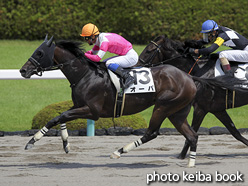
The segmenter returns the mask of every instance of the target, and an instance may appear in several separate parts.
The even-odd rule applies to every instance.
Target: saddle
[[[199,68],[201,68],[206,65],[210,63],[212,64],[215,63],[214,71],[214,75],[215,77],[223,75],[225,75],[225,74],[219,59],[219,55],[218,53],[214,53],[209,56],[204,56],[199,59],[198,64]],[[230,62],[231,69],[234,74],[234,78],[235,77],[242,80],[248,80],[248,62],[244,62],[230,61],[229,64]],[[191,56],[196,60],[197,60],[196,56]]]
[[[248,63],[240,62],[230,62],[230,64],[233,74],[234,72],[234,77],[235,77],[242,80],[248,80]],[[222,66],[219,59],[218,61],[217,59],[215,67],[215,77],[220,76],[225,74],[223,70]]]

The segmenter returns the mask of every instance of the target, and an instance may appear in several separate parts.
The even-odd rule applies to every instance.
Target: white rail
[[[0,71],[0,80],[26,80],[26,79],[22,77],[19,71],[20,70],[14,69],[3,69],[1,70]],[[66,78],[63,73],[59,70],[55,70],[51,71],[48,71],[44,72],[42,76],[33,75],[30,79],[66,79]],[[95,134],[95,130],[94,121],[92,120],[87,120],[87,136],[94,136]]]
[[[22,77],[19,71],[20,70],[14,69],[1,69],[0,72],[0,80],[24,80],[26,79]],[[48,71],[44,72],[42,76],[33,75],[30,79],[64,79],[66,78],[63,73],[59,70],[56,70],[52,71]]]

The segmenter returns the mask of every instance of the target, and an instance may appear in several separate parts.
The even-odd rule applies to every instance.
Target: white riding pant
[[[219,54],[219,58],[225,58],[229,61],[245,62],[248,62],[248,46],[247,46],[242,50],[225,50],[220,52]]]
[[[104,62],[106,61],[106,65],[108,68],[109,64],[113,63],[117,64],[123,68],[126,68],[136,65],[138,61],[138,55],[134,49],[130,49],[127,53],[126,55],[120,56],[115,56],[105,59]]]

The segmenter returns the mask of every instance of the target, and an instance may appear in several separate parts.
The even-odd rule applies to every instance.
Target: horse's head
[[[157,64],[163,61],[164,60],[166,60],[180,56],[180,52],[181,53],[184,51],[183,46],[183,44],[176,41],[173,41],[163,35],[162,35],[160,36],[159,36],[149,43],[140,55],[139,58],[139,64],[141,64],[147,66],[152,66],[152,64]]]
[[[139,62],[137,63],[144,65],[149,65],[154,64],[154,60],[156,62],[162,61],[163,57],[162,55],[161,48],[164,42],[165,36],[159,36],[154,40],[149,43],[142,52],[139,57]]]
[[[36,49],[32,55],[28,60],[23,66],[20,70],[21,75],[25,78],[29,78],[34,74],[41,75],[42,71],[46,68],[54,65],[53,57],[54,57],[55,44],[53,42],[53,37],[51,37],[48,41],[47,37],[49,37],[46,35],[44,42]]]

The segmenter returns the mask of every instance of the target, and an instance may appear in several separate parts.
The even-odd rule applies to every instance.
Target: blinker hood
[[[44,42],[35,50],[30,59],[30,60],[32,63],[35,62],[37,66],[44,68],[51,66],[54,64],[53,58],[54,56],[55,44],[53,42],[53,35],[48,41],[47,38],[48,36],[46,35]]]

